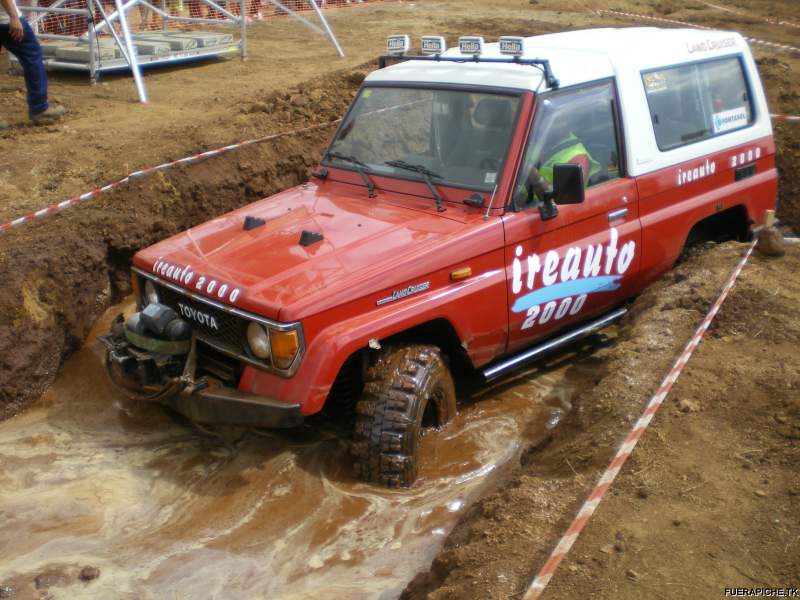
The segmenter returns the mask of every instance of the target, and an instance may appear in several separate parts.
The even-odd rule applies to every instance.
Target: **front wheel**
[[[443,426],[453,418],[456,412],[456,401],[453,379],[438,347],[427,345],[408,345],[384,349],[366,373],[363,395],[356,405],[356,420],[352,445],[356,476],[363,480],[393,487],[409,486],[417,479],[419,461],[418,452],[419,440],[424,429]]]

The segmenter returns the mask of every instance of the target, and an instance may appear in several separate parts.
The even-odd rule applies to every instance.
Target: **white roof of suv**
[[[523,59],[547,59],[560,89],[614,77],[617,85],[628,173],[634,176],[654,171],[770,136],[772,129],[766,100],[755,63],[746,41],[737,32],[687,29],[663,29],[647,27],[578,30],[525,38]],[[741,54],[752,95],[755,117],[752,126],[666,151],[659,150],[654,136],[642,76],[643,71]],[[502,62],[476,62],[455,47],[442,56],[463,58],[465,62],[409,60],[372,72],[365,82],[372,84],[388,83],[472,85],[500,89],[547,91],[542,70],[533,66]],[[499,43],[484,44],[482,58],[511,58],[499,53]]]
[[[635,70],[638,78],[640,71],[696,60],[739,53],[747,46],[739,33],[724,31],[703,31],[692,29],[663,29],[648,27],[592,29],[550,34],[525,38],[524,59],[540,58],[549,60],[552,71],[562,87],[606,78]],[[540,69],[527,65],[470,61],[470,56],[460,54],[456,46],[446,51],[444,57],[462,57],[468,62],[432,61],[405,61],[371,73],[366,80],[370,82],[389,82],[446,83],[533,90],[546,89],[541,85],[542,75]],[[497,43],[486,43],[481,58],[511,58],[501,54]]]

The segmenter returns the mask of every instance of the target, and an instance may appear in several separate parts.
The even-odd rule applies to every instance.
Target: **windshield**
[[[392,87],[366,87],[361,92],[331,145],[326,159],[329,164],[352,169],[354,160],[370,174],[424,180],[426,170],[435,184],[490,191],[495,187],[509,147],[520,100],[519,96],[463,91]],[[417,171],[409,169],[408,164],[417,167]]]

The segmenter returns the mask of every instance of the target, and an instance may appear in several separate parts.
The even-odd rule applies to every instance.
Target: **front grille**
[[[231,387],[238,387],[239,382],[242,372],[242,366],[241,362],[222,353],[203,343],[199,343],[197,347],[197,359],[196,372],[198,376],[210,375],[221,381],[225,384]]]
[[[164,286],[159,286],[159,294],[161,303],[175,310],[178,315],[191,324],[197,338],[223,351],[243,358],[244,353],[245,333],[248,321],[240,316],[224,311],[204,303],[196,301],[191,298]],[[197,315],[203,315],[199,318],[191,317],[191,311],[196,311]],[[209,321],[212,317],[218,328],[213,327]],[[181,311],[181,305],[186,308]]]
[[[222,353],[261,369],[266,370],[287,378],[292,376],[299,367],[305,347],[302,329],[299,322],[291,323],[279,323],[255,314],[201,297],[170,282],[163,281],[139,269],[133,268],[139,278],[140,289],[144,289],[146,278],[157,285],[160,302],[176,311],[179,316],[191,325],[196,339]],[[264,361],[252,356],[247,345],[246,329],[251,322],[256,322],[272,330],[297,332],[299,347],[292,363],[288,368],[280,369],[271,364],[270,360]],[[143,298],[139,298],[139,305],[146,304]]]

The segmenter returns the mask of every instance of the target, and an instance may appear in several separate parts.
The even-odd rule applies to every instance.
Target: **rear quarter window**
[[[659,149],[665,151],[737,130],[752,124],[754,117],[751,97],[740,58],[731,57],[643,72],[642,79],[648,103],[654,133]]]

